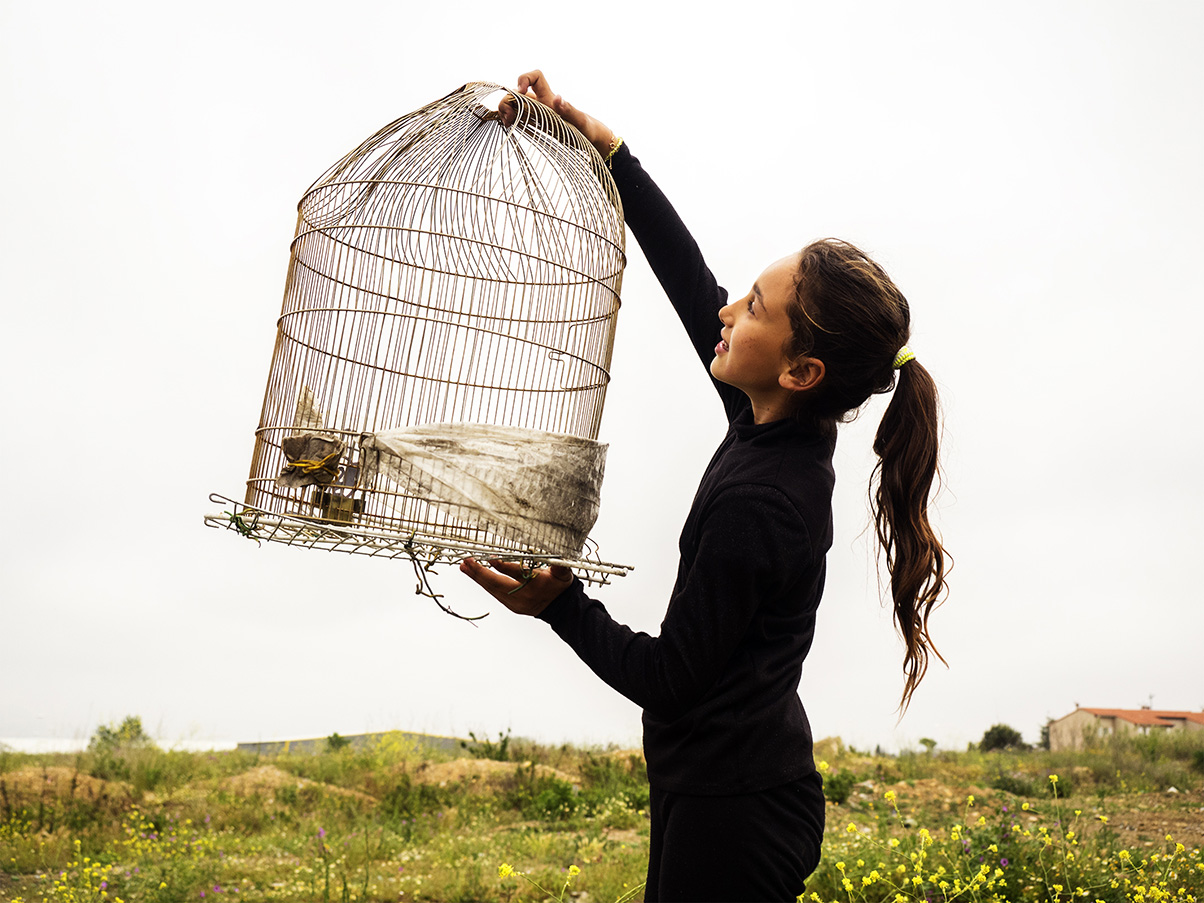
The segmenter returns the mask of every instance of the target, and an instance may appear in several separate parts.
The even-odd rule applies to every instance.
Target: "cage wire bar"
[[[511,95],[518,112],[508,126],[496,109],[507,89],[492,83],[472,83],[387,125],[328,169],[301,198],[277,334],[244,502],[211,496],[228,510],[205,517],[210,526],[225,526],[251,538],[423,562],[423,567],[472,555],[567,565],[595,583],[626,573],[628,567],[601,562],[585,534],[541,531],[539,523],[518,526],[440,489],[464,463],[393,459],[390,470],[377,466],[369,447],[389,431],[438,425],[484,425],[513,438],[507,454],[527,467],[534,446],[549,438],[573,460],[596,443],[607,386],[625,257],[624,225],[619,194],[602,159],[582,135],[534,99]],[[602,456],[585,456],[582,483],[600,484]],[[445,440],[424,438],[423,451]]]

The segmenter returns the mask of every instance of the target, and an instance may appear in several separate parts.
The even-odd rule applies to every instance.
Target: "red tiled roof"
[[[1082,710],[1100,717],[1108,717],[1119,718],[1140,726],[1171,727],[1175,721],[1183,720],[1204,725],[1204,712],[1177,711],[1144,709],[1134,710],[1090,708],[1082,708]]]

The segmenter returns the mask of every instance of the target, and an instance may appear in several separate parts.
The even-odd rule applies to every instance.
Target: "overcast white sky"
[[[1004,721],[1035,741],[1042,722],[1083,706],[1204,708],[1202,409],[1199,392],[1204,329],[1204,6],[1197,2],[746,2],[687,17],[632,0],[538,9],[485,3],[0,3],[0,161],[6,174],[0,220],[4,499],[0,536],[0,737],[86,738],[99,723],[135,714],[169,743],[268,739],[398,729],[458,734],[505,731],[553,742],[637,744],[640,712],[591,675],[543,624],[507,614],[451,568],[438,581],[458,611],[494,613],[474,629],[415,595],[408,565],[252,543],[202,525],[210,491],[241,499],[273,344],[299,195],[326,167],[385,123],[473,79],[506,82],[539,65],[557,90],[619,131],[684,214],[722,284],[744,291],[766,264],[815,238],[834,234],[863,246],[886,267],[912,302],[915,350],[944,391],[946,483],[936,519],[956,562],[950,599],[931,624],[950,669],[934,668],[898,724],[901,651],[872,571],[864,490],[880,403],[844,431],[838,449],[837,532],[817,637],[801,688],[817,736],[897,749],[927,737],[957,748]],[[597,594],[620,620],[655,633],[674,577],[677,536],[703,468],[724,431],[721,411],[632,240],[603,435],[611,445],[597,538],[603,557],[637,569]]]

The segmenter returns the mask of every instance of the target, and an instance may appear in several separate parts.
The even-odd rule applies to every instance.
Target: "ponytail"
[[[825,378],[815,387],[800,394],[798,416],[835,432],[836,422],[851,420],[872,395],[894,391],[872,446],[879,457],[870,481],[870,501],[876,533],[889,571],[894,619],[906,647],[903,668],[906,678],[900,709],[905,711],[933,656],[944,663],[928,632],[928,616],[945,596],[948,556],[928,519],[928,500],[938,469],[939,416],[935,382],[905,346],[911,332],[909,303],[881,267],[856,247],[834,238],[808,244],[800,253],[794,302],[788,309],[793,333],[784,350],[790,358],[813,357],[825,363]]]
[[[885,555],[893,602],[894,620],[906,646],[904,665],[906,680],[900,707],[905,712],[912,695],[928,669],[930,654],[945,663],[928,633],[928,619],[932,610],[942,602],[946,589],[946,553],[928,518],[929,495],[938,473],[939,419],[936,386],[928,372],[916,360],[909,360],[898,369],[896,386],[872,445],[879,459],[870,482],[870,500],[878,542]]]

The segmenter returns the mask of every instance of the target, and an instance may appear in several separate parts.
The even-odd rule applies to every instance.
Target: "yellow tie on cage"
[[[597,515],[606,449],[597,439],[607,386],[625,257],[624,221],[618,192],[602,159],[583,136],[538,102],[518,95],[515,121],[504,123],[496,108],[506,89],[494,84],[472,83],[382,128],[330,168],[303,194],[275,344],[244,502],[210,496],[227,510],[204,519],[250,538],[411,561],[419,577],[419,590],[438,599],[426,576],[433,566],[471,556],[570,566],[584,579],[602,583],[631,569],[601,561],[588,535]]]

